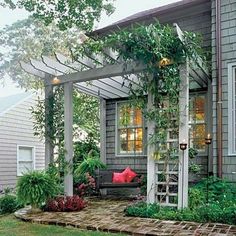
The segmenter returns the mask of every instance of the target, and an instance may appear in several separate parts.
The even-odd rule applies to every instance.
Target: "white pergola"
[[[125,98],[129,96],[130,86],[134,87],[138,87],[142,86],[137,75],[147,67],[139,62],[134,61],[128,64],[119,60],[116,52],[105,48],[102,54],[98,55],[89,54],[85,57],[77,57],[75,61],[59,53],[55,53],[53,57],[42,56],[40,60],[30,59],[27,63],[20,61],[21,67],[27,72],[38,77],[44,81],[45,89],[45,113],[50,115],[50,109],[48,103],[49,97],[53,96],[53,86],[63,85],[64,89],[64,105],[65,129],[64,133],[65,145],[65,160],[71,164],[73,161],[73,143],[72,124],[73,111],[72,96],[73,86],[81,92],[100,98],[101,104],[100,115],[101,113],[101,158],[105,163],[106,159],[106,99],[114,99]],[[202,89],[207,88],[209,80],[208,72],[199,57],[198,63],[193,63],[188,60],[180,66],[181,86],[179,97],[180,111],[179,140],[176,140],[180,143],[184,140],[188,140],[188,113],[189,89]],[[188,192],[188,151],[183,152],[180,150],[179,155],[178,182],[178,208],[182,208],[187,206]],[[148,202],[152,203],[156,201],[157,190],[156,187],[157,176],[156,161],[151,157],[154,151],[152,146],[148,146],[147,169],[147,196]],[[53,146],[50,141],[49,137],[45,137],[45,163],[46,167],[52,161],[53,153]],[[66,174],[64,182],[64,191],[66,195],[73,195],[73,177],[71,172]],[[183,35],[181,29],[174,23],[179,40],[183,40]],[[155,125],[150,122],[148,125],[148,135],[153,134]],[[148,94],[148,107],[153,107],[152,94]],[[104,63],[107,57],[114,62],[111,64]],[[46,120],[45,129],[49,129]]]

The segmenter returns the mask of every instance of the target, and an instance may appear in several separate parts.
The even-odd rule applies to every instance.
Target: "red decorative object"
[[[122,173],[124,172],[120,173],[114,172],[112,178],[112,182],[115,183],[125,183],[126,181],[126,174]]]
[[[125,176],[125,182],[129,183],[133,181],[133,179],[137,176],[137,172],[136,174],[130,167],[128,167],[122,172]]]

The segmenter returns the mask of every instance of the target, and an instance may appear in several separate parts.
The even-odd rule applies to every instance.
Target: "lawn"
[[[42,236],[40,235],[47,236],[55,235],[60,236],[60,235],[67,236],[79,236],[77,235],[84,236],[112,236],[121,236],[121,234],[112,234],[99,232],[87,231],[83,231],[75,228],[69,227],[65,227],[49,225],[44,225],[32,223],[29,223],[23,222],[17,219],[12,215],[8,215],[6,216],[0,216],[0,235],[3,236]]]

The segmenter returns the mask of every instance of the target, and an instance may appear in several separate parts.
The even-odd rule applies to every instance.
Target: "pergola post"
[[[45,168],[47,168],[50,163],[53,163],[54,147],[52,139],[52,135],[53,117],[53,86],[45,83]]]
[[[180,66],[180,81],[179,104],[179,143],[187,143],[187,149],[185,150],[179,150],[179,167],[178,190],[178,209],[186,208],[188,205],[188,160],[189,156],[188,152],[189,138],[189,130],[188,126],[189,118],[189,63],[188,58],[185,63]]]
[[[155,161],[153,157],[154,149],[155,149],[154,145],[152,145],[148,144],[147,149],[147,202],[150,203],[154,203],[155,201],[156,180],[155,165]],[[155,124],[154,122],[149,120],[147,125],[147,129],[148,139],[155,133]],[[148,96],[148,102],[147,106],[148,110],[152,109],[154,107],[154,103],[153,96],[149,91]]]
[[[103,163],[106,164],[106,132],[106,100],[102,98],[100,98],[100,158]]]
[[[73,84],[72,82],[68,82],[64,84],[64,130],[65,150],[65,160],[68,165],[68,169],[67,167],[66,170],[64,178],[64,194],[67,196],[73,196],[73,172],[72,174],[73,168]]]

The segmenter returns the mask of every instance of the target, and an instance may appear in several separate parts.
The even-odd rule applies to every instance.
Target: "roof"
[[[98,29],[87,35],[102,35],[108,33],[109,31],[113,31],[118,29],[120,28],[127,27],[135,23],[138,23],[152,20],[168,13],[175,13],[184,9],[187,14],[187,8],[195,7],[201,4],[205,4],[207,3],[210,7],[211,1],[209,0],[184,0],[176,2],[166,5],[139,12],[123,19],[114,23],[103,28]],[[209,9],[208,8],[207,4],[205,9]]]
[[[18,104],[22,102],[33,94],[29,93],[31,92],[24,92],[26,93],[22,93],[9,96],[5,97],[0,97],[0,114],[1,114],[7,111]]]

